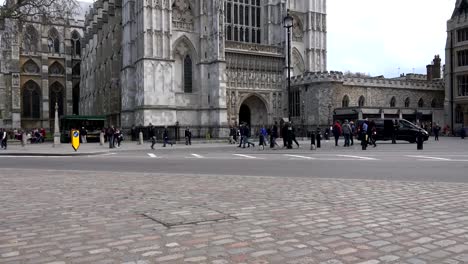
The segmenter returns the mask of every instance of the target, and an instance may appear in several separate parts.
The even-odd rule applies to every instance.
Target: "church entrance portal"
[[[248,124],[252,127],[258,127],[262,125],[268,125],[269,120],[268,119],[268,115],[267,108],[264,102],[257,96],[254,95],[247,98],[242,104],[240,108],[239,115],[239,124],[243,123],[243,122]]]

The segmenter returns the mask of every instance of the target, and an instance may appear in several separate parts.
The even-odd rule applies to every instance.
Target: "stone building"
[[[445,101],[446,117],[450,126],[456,131],[463,126],[468,127],[468,1],[464,0],[457,0],[455,8],[452,16],[447,23],[447,32],[448,34],[446,48],[446,55],[445,74],[446,86],[445,93],[446,97]]]
[[[79,110],[78,105],[80,85],[81,39],[83,35],[84,13],[80,12],[67,19],[59,18],[51,18],[51,22],[45,23],[39,16],[28,17],[25,23],[21,24],[15,20],[7,19],[2,21],[0,31],[1,38],[0,51],[0,127],[13,128],[53,128],[55,106],[57,102],[59,116],[77,114]],[[85,9],[86,5],[82,2],[80,11]]]
[[[170,125],[209,127],[214,135],[219,134],[219,129],[242,121],[255,125],[270,123],[287,115],[285,76],[287,72],[286,49],[286,32],[283,26],[283,19],[289,11],[295,20],[292,32],[292,73],[297,75],[306,72],[325,71],[327,58],[326,43],[326,0],[173,0],[167,1],[97,0],[86,20],[86,34],[83,53],[82,78],[80,114],[105,114],[116,125],[128,128],[134,125]],[[121,58],[120,83],[116,83],[116,68],[105,63],[111,57],[110,64]],[[111,36],[121,36],[121,45],[107,38]],[[114,29],[121,23],[123,32]],[[118,106],[114,99],[119,96],[121,100]]]
[[[319,73],[308,73],[293,78],[291,91],[292,95],[292,121],[299,127],[309,128],[319,126],[326,127],[336,120],[342,121],[346,119],[353,120],[365,118],[403,118],[416,123],[425,122],[444,124],[444,112],[443,108],[444,94],[444,79],[428,79],[428,75],[409,74],[396,78],[372,77],[353,74],[344,74],[340,72],[321,72]],[[430,67],[432,76],[440,76],[440,58],[436,56],[433,63]]]

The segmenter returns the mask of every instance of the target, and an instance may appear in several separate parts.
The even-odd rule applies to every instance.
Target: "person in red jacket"
[[[333,127],[333,131],[332,131],[335,138],[335,146],[338,146],[338,142],[339,138],[342,134],[342,128],[339,122],[337,121],[336,121]]]

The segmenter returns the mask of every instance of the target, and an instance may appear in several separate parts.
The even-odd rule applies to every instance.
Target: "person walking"
[[[288,125],[290,125],[286,122],[285,122],[281,130],[283,141],[283,148],[286,148],[288,145]]]
[[[340,124],[337,120],[332,128],[332,132],[334,136],[335,140],[335,146],[338,146],[339,137],[340,137],[342,133],[342,129]]]
[[[438,124],[435,124],[434,128],[433,129],[434,137],[435,141],[439,141],[439,135],[441,128]]]
[[[464,125],[462,125],[460,133],[461,139],[465,139],[466,135],[466,131]]]
[[[271,127],[270,136],[270,148],[275,148],[275,145],[279,147],[278,143],[276,141],[278,137],[278,124],[275,120],[275,122],[272,128]]]
[[[253,145],[251,146],[255,147],[255,144],[250,141],[251,133],[250,127],[246,124],[244,126],[244,137],[243,148],[245,148],[246,143],[247,145],[250,149],[250,145]]]
[[[8,134],[6,130],[7,129],[0,129],[0,134],[1,148],[7,150],[7,144]]]
[[[376,124],[374,120],[371,120],[368,126],[369,143],[373,145],[375,149],[376,145],[377,147],[376,143],[377,131]]]
[[[239,139],[239,143],[238,147],[241,148],[243,145],[245,148],[245,128],[243,123],[242,122],[239,126],[238,132],[240,140]]]
[[[392,144],[396,144],[396,140],[398,136],[399,124],[397,120],[395,119],[393,120],[392,135]]]
[[[87,143],[87,130],[83,127],[82,127],[79,132],[80,132],[81,140],[82,143]]]
[[[265,127],[263,126],[262,126],[259,132],[259,148],[263,148],[261,149],[264,150],[266,145],[267,145],[266,139],[268,134],[267,135],[267,131]]]
[[[356,134],[356,127],[353,121],[350,121],[351,132],[350,137],[350,141],[352,147],[354,144],[354,138]]]
[[[150,122],[149,127],[149,137],[151,141],[152,145],[151,143],[151,149],[154,150],[154,146],[156,143],[156,132],[154,127]]]
[[[115,147],[114,144],[114,136],[115,130],[113,126],[111,126],[106,130],[106,134],[109,145],[109,149],[110,147],[111,149]]]
[[[191,145],[191,140],[192,134],[189,128],[190,127],[186,127],[185,134],[185,144],[187,145]]]
[[[344,124],[343,124],[342,128],[344,139],[345,140],[344,147],[349,147],[350,145],[350,136],[352,132],[352,129],[348,121],[349,120],[345,120]]]
[[[169,141],[169,133],[167,129],[167,126],[165,126],[163,134],[163,147],[166,147],[166,144],[170,144],[171,146],[172,147],[173,147],[173,143]]]
[[[292,123],[291,121],[290,125],[291,129],[290,130],[290,134],[292,142],[294,142],[297,146],[297,148],[300,148],[300,146],[296,138],[295,128]]]
[[[366,119],[362,124],[358,130],[360,135],[359,137],[360,137],[361,142],[362,150],[366,150],[368,143],[368,124]]]

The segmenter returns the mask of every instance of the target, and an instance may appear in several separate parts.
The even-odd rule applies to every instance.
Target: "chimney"
[[[427,81],[432,81],[433,79],[433,71],[434,65],[428,65],[426,66],[427,70]]]
[[[432,74],[432,78],[435,79],[440,79],[441,77],[441,60],[439,55],[436,55],[433,61]]]

